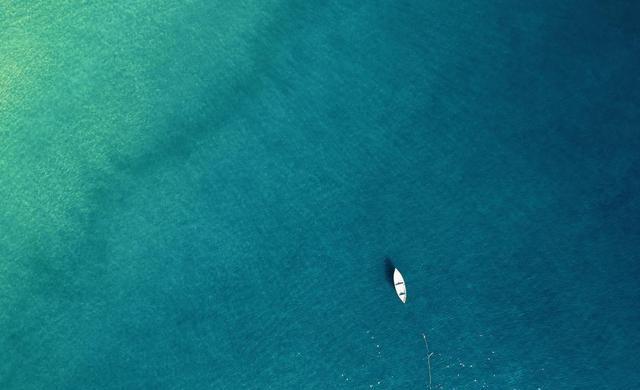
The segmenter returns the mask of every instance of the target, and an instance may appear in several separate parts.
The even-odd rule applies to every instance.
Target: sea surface
[[[640,1],[257,0],[0,1],[0,389],[428,389],[430,362],[433,389],[639,389],[640,381]],[[389,256],[405,277],[409,300],[403,306],[388,281],[384,258]]]

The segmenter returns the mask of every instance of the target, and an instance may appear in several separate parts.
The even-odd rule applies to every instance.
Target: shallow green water
[[[522,2],[370,1],[249,1],[30,2],[0,2],[0,354],[0,388],[7,389],[266,389],[424,389],[428,375],[421,332],[429,334],[434,388],[481,389],[634,388],[640,386],[638,371],[640,209],[639,10],[635,2]],[[383,257],[391,256],[407,280],[409,302],[401,306],[385,278]]]

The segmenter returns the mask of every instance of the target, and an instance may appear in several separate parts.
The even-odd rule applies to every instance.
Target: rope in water
[[[433,354],[429,350],[429,348],[427,338],[425,333],[422,333],[423,338],[425,345],[427,353],[428,373],[428,389],[431,390],[432,388],[432,380],[431,367],[430,360]]]

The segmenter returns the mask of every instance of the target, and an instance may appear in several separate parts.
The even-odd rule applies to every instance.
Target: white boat
[[[402,275],[398,269],[396,268],[394,271],[393,279],[396,292],[400,300],[404,303],[406,303],[407,296],[406,293],[406,287],[403,276]]]

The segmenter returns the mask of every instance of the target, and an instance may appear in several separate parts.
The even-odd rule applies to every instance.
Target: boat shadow
[[[396,267],[395,266],[393,262],[389,257],[385,257],[384,262],[384,275],[385,279],[392,288],[394,286],[393,277],[394,271]]]

